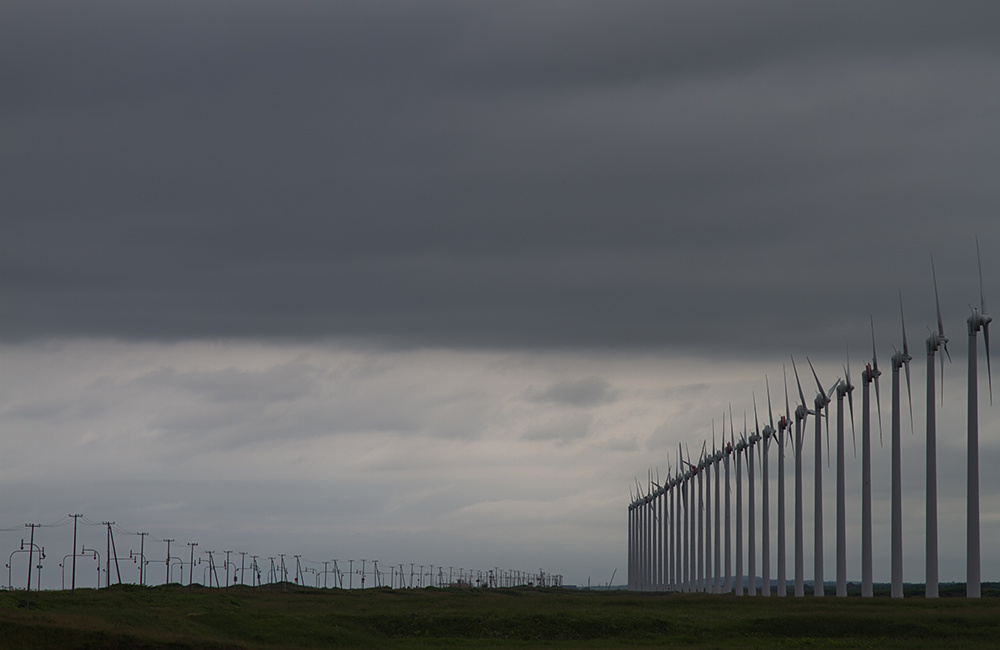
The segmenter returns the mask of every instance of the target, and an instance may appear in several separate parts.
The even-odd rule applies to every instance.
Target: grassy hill
[[[218,648],[249,649],[350,647],[415,648],[448,647],[647,648],[677,645],[693,648],[804,647],[995,648],[1000,634],[1000,599],[943,598],[938,600],[742,598],[698,595],[646,594],[548,589],[472,590],[445,589],[340,591],[294,588],[268,590],[187,588],[173,585],[158,587],[124,586],[98,591],[32,593],[30,612],[24,608],[24,592],[0,592],[0,648]]]

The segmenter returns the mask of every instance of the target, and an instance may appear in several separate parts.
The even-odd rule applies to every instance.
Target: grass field
[[[224,590],[170,586],[149,588],[125,586],[98,591],[32,593],[30,612],[24,608],[24,592],[0,592],[0,648],[245,648],[250,649],[358,647],[397,648],[463,647],[638,648],[677,646],[692,648],[887,648],[996,648],[1000,642],[1000,599],[988,598],[972,601],[963,598],[921,599],[790,599],[537,589],[461,590],[457,589],[383,590]]]

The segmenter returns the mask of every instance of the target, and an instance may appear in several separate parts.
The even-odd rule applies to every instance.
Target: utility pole
[[[111,538],[111,527],[116,522],[106,521],[102,524],[107,526],[107,537],[106,541],[107,545],[106,566],[106,587],[110,587],[110,575],[111,547],[112,543]]]
[[[36,524],[26,523],[25,527],[30,527],[29,556],[27,582],[27,592],[26,609],[30,609],[30,597],[31,577],[33,557],[33,553],[35,546],[33,541],[34,535],[34,529],[40,525]],[[40,554],[40,559],[45,556]],[[22,549],[23,547],[23,541],[22,543]]]
[[[193,577],[194,555],[194,549],[199,543],[187,543],[190,548],[190,554],[189,577],[189,587],[193,586]]]
[[[76,558],[77,528],[77,522],[79,517],[84,516],[81,514],[72,514],[67,516],[74,518],[73,549],[72,571],[71,582],[71,593],[75,593]]]
[[[144,537],[150,534],[147,532],[140,532],[136,534],[139,535],[141,540],[140,545],[139,559],[140,565],[140,586],[144,586],[144,567],[145,563],[144,548]]]
[[[169,584],[170,572],[170,558],[171,560],[170,551],[170,546],[171,542],[176,541],[173,539],[167,539],[163,540],[167,543],[166,566],[166,580],[165,584]]]
[[[227,584],[226,589],[230,588],[229,587],[229,557],[232,552],[230,549],[225,551],[226,557],[225,563],[226,567],[226,580]]]
[[[241,561],[240,580],[242,585],[245,585],[244,569],[245,559],[247,552],[240,552],[241,556]]]

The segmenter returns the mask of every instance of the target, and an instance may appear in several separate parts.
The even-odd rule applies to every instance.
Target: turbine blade
[[[878,371],[877,360],[877,356],[875,342],[875,337],[873,321],[873,318],[870,314],[870,320],[872,337],[873,357],[872,355],[873,370]]]
[[[788,395],[787,377],[786,368],[785,364],[783,364],[783,375],[785,392],[786,412],[786,420],[790,419],[790,413]]]
[[[755,393],[752,392],[753,403],[755,416],[755,432],[759,434],[759,425],[758,416],[755,398]]]
[[[984,335],[984,339],[987,362],[988,374],[988,380],[990,400],[991,406],[993,402],[990,359],[989,330],[989,321],[983,325]]]
[[[855,424],[853,410],[853,402],[851,386],[848,379],[846,392],[848,400],[850,413],[852,432],[852,439],[854,452],[854,456],[856,459],[856,437]],[[845,366],[845,373],[849,378],[849,366]]]
[[[907,381],[907,387],[911,428],[911,436],[914,432],[911,387],[910,380],[910,366],[908,360],[904,362],[906,379]]]
[[[944,380],[944,365],[943,361],[939,361],[940,369],[940,379],[941,403],[943,408],[944,386],[943,388]],[[944,343],[944,350],[950,361],[950,355],[947,351],[947,343]]]
[[[933,258],[933,254],[931,254],[932,275],[934,284],[936,308],[938,327],[938,334],[940,337],[944,337],[943,322],[940,305],[938,287],[936,280],[936,272]]]
[[[766,385],[768,406],[769,414],[769,423],[771,428],[774,428],[773,414],[770,397],[769,391],[769,387],[768,378],[765,374],[765,381]]]
[[[797,384],[801,402],[802,406],[806,406],[806,403],[800,381],[797,373],[797,369],[794,361],[794,357],[791,357],[792,362]]]
[[[809,357],[807,355],[807,362],[808,362],[813,375],[817,385],[818,391],[820,394],[824,394],[824,390],[820,382]]]
[[[906,336],[905,325],[905,321],[903,315],[903,308],[901,296],[901,290],[899,290],[899,301],[900,307],[901,323],[903,342],[903,354],[908,356],[908,348]]]
[[[824,416],[826,420],[826,433],[827,451],[828,469],[830,466],[831,459],[830,446],[830,424],[828,410],[829,412],[829,404],[828,402],[824,409]]]
[[[883,430],[881,416],[880,400],[879,389],[879,383],[877,375],[874,381],[875,386],[876,400],[878,415],[879,428],[880,438],[880,446],[884,446],[883,439]]]
[[[977,258],[979,274],[980,293],[981,301],[981,307],[980,312],[984,314],[986,313],[985,307],[983,287],[982,270],[980,248],[979,246],[978,235],[976,236]]]

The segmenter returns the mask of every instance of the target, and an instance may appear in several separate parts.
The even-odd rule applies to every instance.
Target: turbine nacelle
[[[848,382],[850,381],[840,380],[836,386],[836,393],[838,398],[841,399],[849,394],[856,388]]]
[[[768,440],[772,438],[777,432],[773,427],[768,424],[763,427],[762,431],[763,439]],[[779,420],[779,426],[781,426],[781,420]]]

